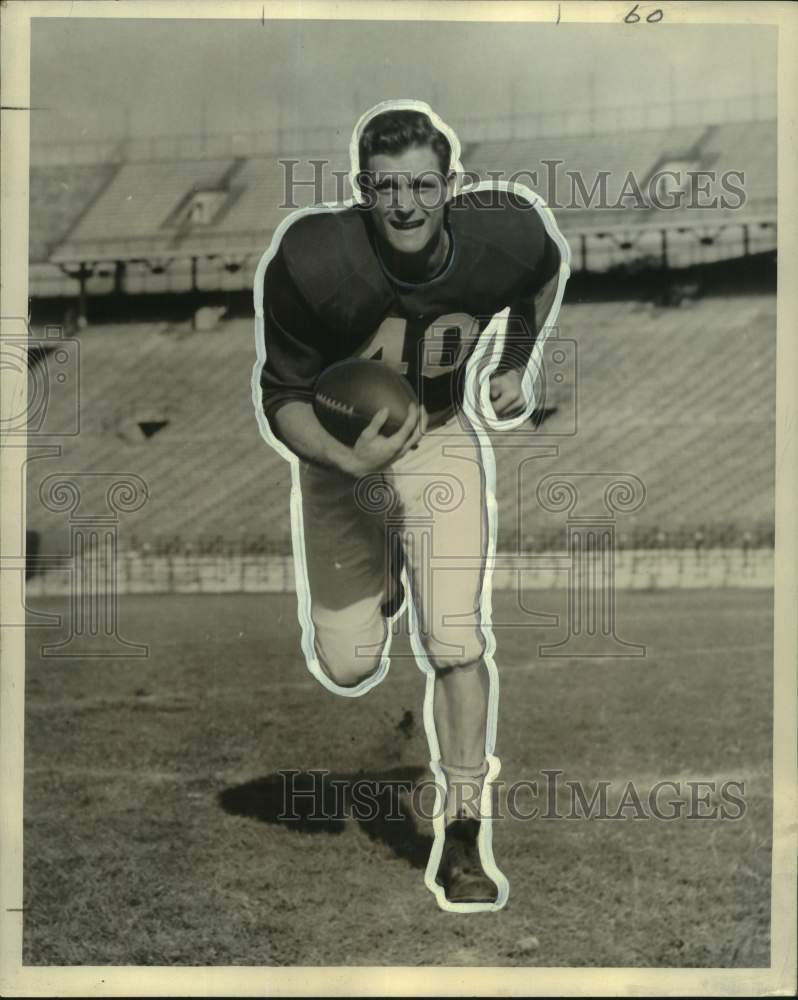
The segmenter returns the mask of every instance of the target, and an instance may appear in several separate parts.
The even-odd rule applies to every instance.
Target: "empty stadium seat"
[[[559,455],[518,465],[527,452],[509,446],[514,436],[503,435],[497,455],[497,490],[503,536],[519,537],[564,527],[563,516],[542,513],[534,494],[539,477],[552,472],[630,472],[644,480],[648,498],[633,523],[668,529],[704,522],[750,524],[772,522],[774,463],[775,298],[764,294],[705,299],[675,310],[628,302],[565,305],[560,316],[560,337],[576,341],[578,433],[568,436],[564,413],[555,413],[541,427],[534,440],[558,446]],[[250,392],[255,355],[254,325],[245,320],[223,321],[218,331],[196,332],[163,324],[131,324],[92,328],[80,336],[82,425],[79,437],[65,438],[59,467],[84,472],[136,473],[147,482],[151,498],[139,512],[126,516],[120,530],[141,538],[239,538],[242,530],[285,547],[290,539],[288,508],[290,475],[288,465],[260,438]],[[65,524],[64,516],[47,513],[36,500],[39,480],[50,471],[47,462],[31,462],[29,525],[46,539]],[[52,394],[50,425],[70,427],[72,401]],[[142,421],[166,422],[164,428],[147,440],[138,425]],[[98,492],[91,502],[103,504],[102,483],[85,486]],[[602,505],[599,493],[589,501]]]

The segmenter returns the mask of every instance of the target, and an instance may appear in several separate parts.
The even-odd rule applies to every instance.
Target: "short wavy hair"
[[[452,151],[449,141],[443,133],[434,126],[429,116],[424,112],[402,109],[384,111],[368,121],[359,138],[358,147],[358,156],[360,171],[366,171],[371,156],[385,154],[395,155],[415,146],[430,146],[437,155],[442,173],[446,176],[450,171]]]

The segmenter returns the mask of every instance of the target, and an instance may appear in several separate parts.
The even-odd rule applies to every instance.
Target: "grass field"
[[[510,880],[510,900],[499,914],[456,915],[440,911],[422,881],[431,832],[423,821],[298,823],[279,821],[275,792],[279,769],[327,768],[349,782],[359,775],[424,777],[428,754],[420,715],[425,679],[406,656],[398,655],[385,682],[361,700],[336,698],[311,679],[300,657],[294,596],[130,596],[121,601],[120,628],[127,639],[150,644],[149,657],[138,660],[42,659],[38,647],[55,639],[55,629],[29,629],[26,716],[24,959],[26,964],[286,965],[767,966],[769,962],[771,801],[772,593],[759,591],[619,593],[619,630],[623,638],[649,646],[644,660],[535,660],[534,645],[556,638],[549,630],[501,629],[497,634],[501,683],[498,752],[505,781],[538,777],[545,767],[586,783],[635,781],[644,794],[659,779],[745,780],[746,813],[740,820],[500,820],[494,824],[495,859]],[[517,615],[508,594],[494,597],[495,620],[511,623]],[[533,595],[539,610],[561,610],[562,594]],[[36,609],[60,609],[57,600],[41,601]]]

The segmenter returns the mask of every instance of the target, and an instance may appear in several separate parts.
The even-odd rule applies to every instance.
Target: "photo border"
[[[798,657],[798,417],[793,373],[798,370],[798,317],[795,282],[781,278],[777,300],[776,529],[774,613],[773,830],[771,900],[771,968],[740,969],[361,967],[210,967],[22,966],[22,821],[24,726],[24,629],[8,627],[2,631],[2,671],[0,675],[0,764],[3,776],[0,821],[0,988],[3,996],[312,995],[524,995],[611,996],[625,994],[717,996],[792,995],[795,990],[796,950],[796,664]],[[4,238],[0,247],[0,336],[15,335],[28,316],[28,258],[30,31],[32,18],[158,18],[251,19],[255,30],[268,19],[406,20],[565,23],[620,23],[633,3],[580,2],[546,3],[427,0],[418,2],[308,2],[304,3],[122,0],[118,2],[5,0],[0,4],[2,60],[2,124],[0,221]],[[661,9],[668,24],[771,24],[778,27],[778,254],[786,275],[798,257],[798,8],[788,3],[665,2],[639,5]],[[24,441],[1,440],[2,499],[0,507],[0,553],[16,547],[25,518]],[[18,621],[25,608],[17,574],[0,574],[0,621]],[[21,412],[28,391],[25,375],[4,370],[0,372],[3,412]]]

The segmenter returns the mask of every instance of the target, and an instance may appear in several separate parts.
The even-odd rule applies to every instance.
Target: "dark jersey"
[[[447,208],[450,254],[442,273],[422,284],[406,284],[387,272],[377,252],[367,210],[359,206],[300,216],[287,230],[264,275],[263,303],[266,358],[261,375],[263,409],[270,424],[277,409],[290,399],[310,400],[318,374],[335,361],[355,356],[382,360],[408,378],[429,413],[431,427],[447,419],[462,400],[464,368],[480,334],[496,313],[510,306],[506,346],[498,370],[526,366],[536,335],[534,296],[558,271],[561,255],[534,206],[515,194],[492,189],[460,195]]]

